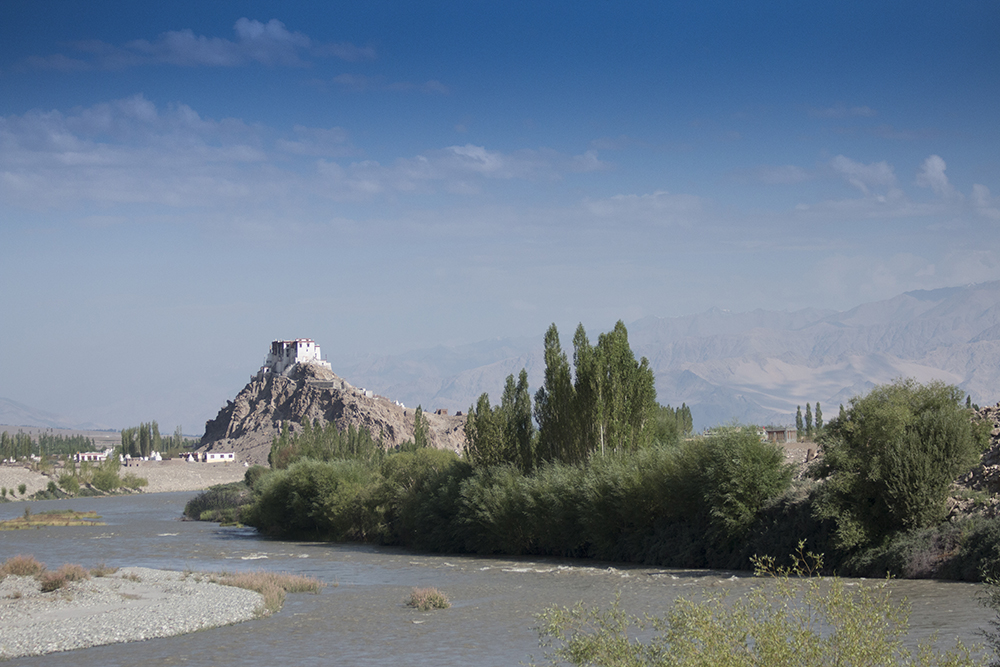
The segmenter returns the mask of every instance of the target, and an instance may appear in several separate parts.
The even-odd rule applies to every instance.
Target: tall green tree
[[[534,414],[538,427],[539,436],[536,457],[537,461],[573,461],[579,459],[576,446],[577,440],[576,397],[569,363],[566,353],[562,350],[556,325],[552,324],[547,331],[544,338],[544,351],[545,371],[543,384],[536,393],[535,398]]]
[[[505,430],[499,415],[499,409],[495,410],[491,405],[488,393],[483,393],[474,405],[469,408],[465,424],[465,457],[474,467],[499,465],[509,460],[511,453],[506,450]]]
[[[974,422],[971,413],[962,406],[963,393],[956,387],[936,381],[922,385],[911,378],[876,387],[867,396],[852,398],[844,417],[828,424],[824,460],[826,481],[814,506],[818,517],[833,519],[836,525],[836,537],[840,547],[849,548],[877,541],[894,531],[927,527],[941,520],[945,514],[945,502],[950,484],[976,462],[989,437],[986,422]]]
[[[419,404],[414,415],[414,447],[421,448],[428,446],[428,436],[429,426],[428,421],[422,410],[422,408]]]
[[[598,408],[593,414],[600,453],[608,450],[617,452],[634,451],[648,444],[651,437],[651,422],[656,406],[656,395],[653,374],[647,359],[643,358],[637,362],[629,344],[627,330],[623,322],[619,320],[612,331],[599,335],[594,362],[597,370]]]
[[[802,416],[801,407],[797,406],[796,418],[796,422],[797,436],[801,437],[803,434],[803,420]]]
[[[813,434],[813,418],[810,404],[808,402],[807,405],[805,415],[805,427],[806,435],[810,438]]]
[[[506,444],[505,448],[512,462],[525,472],[530,471],[534,465],[535,429],[532,417],[532,403],[529,391],[527,370],[522,368],[515,384],[512,374],[507,377],[500,407]]]
[[[816,405],[815,414],[815,428],[817,432],[821,431],[823,427],[823,417],[820,402],[817,401]]]
[[[522,369],[516,384],[512,374],[507,377],[500,405],[492,408],[487,392],[482,394],[468,412],[465,427],[466,442],[465,447],[466,457],[474,467],[489,466],[509,463],[526,472],[531,470],[534,464],[535,432],[532,416],[531,397],[528,388],[527,370]]]

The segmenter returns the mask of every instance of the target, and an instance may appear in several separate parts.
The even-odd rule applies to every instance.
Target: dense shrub
[[[835,419],[828,424],[829,438],[825,444],[824,471],[828,479],[815,505],[819,516],[835,520],[838,546],[848,548],[879,542],[892,532],[931,526],[943,519],[949,484],[974,464],[986,441],[987,432],[972,423],[970,411],[963,407],[964,393],[956,387],[937,382],[921,385],[909,379],[877,387],[866,396],[852,399],[845,419]]]
[[[215,485],[195,496],[186,503],[183,514],[187,518],[197,520],[221,520],[224,513],[229,520],[237,519],[240,508],[250,504],[253,499],[252,493],[245,482],[235,482],[226,484]]]
[[[768,501],[784,492],[790,486],[792,467],[785,464],[783,451],[775,444],[762,441],[753,427],[728,427],[720,430],[707,441],[704,478],[706,483],[704,497],[716,537],[726,540],[743,540],[758,513]]]
[[[63,488],[67,493],[74,494],[78,492],[80,488],[80,484],[75,475],[65,473],[59,476],[59,486]]]
[[[30,555],[16,555],[5,560],[0,567],[0,579],[5,576],[37,576],[45,570],[45,566]]]
[[[462,550],[456,541],[453,523],[457,510],[460,483],[471,474],[471,467],[451,451],[428,448],[420,448],[412,451],[400,452],[386,457],[381,466],[381,481],[372,499],[378,506],[378,516],[382,526],[382,541],[395,544],[403,544],[430,550]]]
[[[364,539],[362,527],[367,523],[362,515],[366,509],[361,494],[372,487],[378,473],[362,462],[350,460],[325,462],[303,459],[293,463],[287,470],[279,470],[260,479],[259,496],[254,504],[248,508],[244,521],[266,533],[320,537],[333,540]]]

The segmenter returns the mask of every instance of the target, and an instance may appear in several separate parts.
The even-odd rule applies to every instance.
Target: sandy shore
[[[120,474],[130,473],[148,480],[148,486],[142,488],[143,493],[202,490],[214,485],[242,480],[245,474],[246,469],[243,465],[219,463],[209,464],[168,461],[169,462],[147,462],[121,469]],[[37,491],[45,489],[50,481],[57,481],[59,473],[58,469],[50,476],[35,472],[22,465],[0,465],[0,487],[8,489],[6,498],[13,500],[25,499]],[[18,491],[22,483],[26,488],[23,495]]]
[[[109,576],[74,582],[57,591],[43,593],[37,580],[31,577],[9,576],[0,581],[0,660],[94,646],[172,636],[255,619],[265,600],[261,594],[244,589],[211,583],[195,574],[138,568],[123,568]]]

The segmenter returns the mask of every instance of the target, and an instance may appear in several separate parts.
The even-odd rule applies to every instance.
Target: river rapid
[[[630,612],[662,614],[677,596],[696,597],[710,590],[729,590],[737,595],[759,582],[746,573],[642,568],[581,560],[492,558],[432,555],[372,546],[264,540],[253,530],[179,520],[185,503],[194,493],[188,492],[0,504],[0,519],[19,517],[27,506],[34,513],[55,509],[96,510],[107,526],[65,527],[0,532],[0,561],[16,554],[31,554],[53,569],[65,563],[219,572],[260,570],[289,572],[318,578],[329,585],[318,595],[290,594],[282,611],[269,618],[177,637],[97,647],[10,661],[28,666],[121,667],[173,665],[252,666],[311,665],[506,666],[542,660],[533,616],[552,604],[571,605],[579,601],[606,606],[619,593],[624,608]],[[949,646],[957,636],[969,644],[979,641],[978,630],[987,626],[994,613],[976,603],[978,585],[950,581],[892,581],[893,596],[906,597],[912,606],[910,642],[936,634]],[[421,613],[403,605],[412,587],[436,587],[451,599],[451,609]]]

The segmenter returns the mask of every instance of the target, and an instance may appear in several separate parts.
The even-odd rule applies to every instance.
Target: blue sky
[[[537,335],[553,320],[568,334],[579,321],[595,332],[648,315],[674,317],[708,309],[843,309],[905,291],[1000,279],[999,5],[994,2],[691,2],[159,3],[6,0],[0,14],[0,396],[98,424],[120,428],[149,418],[193,432],[242,386],[274,338],[313,337],[336,366],[358,357],[507,336]]]

